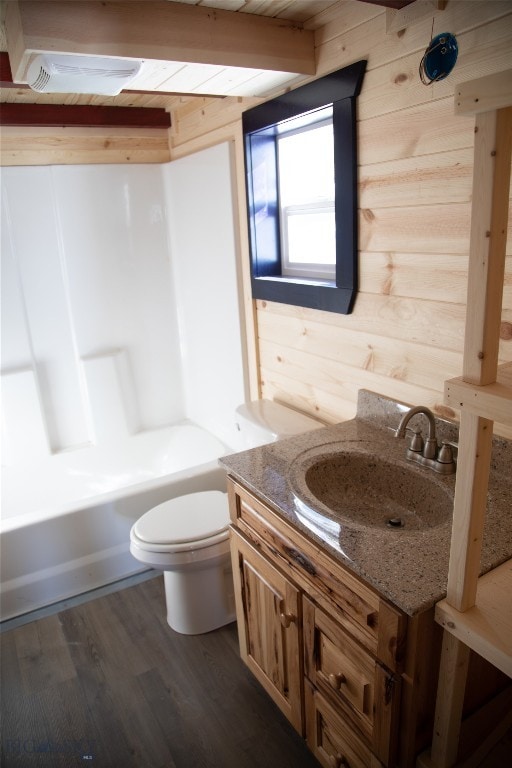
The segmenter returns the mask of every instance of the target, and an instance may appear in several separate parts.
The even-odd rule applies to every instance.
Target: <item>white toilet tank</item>
[[[237,407],[236,412],[236,422],[239,433],[239,439],[238,450],[245,450],[276,441],[276,440],[320,428],[325,425],[315,419],[276,402],[263,399],[246,403]]]

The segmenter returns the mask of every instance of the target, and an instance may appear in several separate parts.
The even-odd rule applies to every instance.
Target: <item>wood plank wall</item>
[[[512,49],[512,0],[448,0],[445,11],[434,10],[428,2],[429,12],[402,30],[386,33],[386,11],[379,6],[354,0],[340,0],[305,24],[315,30],[318,76],[366,57],[368,68],[358,106],[360,257],[360,289],[353,314],[345,316],[262,301],[255,303],[250,298],[240,113],[261,100],[253,99],[180,99],[171,107],[172,123],[168,147],[163,150],[160,137],[116,136],[104,136],[74,137],[68,131],[21,135],[20,128],[3,135],[4,148],[19,154],[7,164],[61,162],[160,162],[179,157],[226,140],[234,140],[239,209],[240,271],[245,301],[248,352],[251,363],[251,394],[285,402],[332,423],[354,416],[358,389],[366,388],[415,404],[426,404],[440,414],[457,415],[442,404],[444,380],[461,374],[466,294],[474,120],[453,115],[454,89],[458,83],[509,68]],[[418,64],[430,39],[433,24],[433,34],[448,30],[458,36],[459,62],[448,79],[425,88],[418,77]],[[509,236],[500,355],[502,362],[512,360],[512,241]],[[499,432],[512,438],[511,429],[496,427]]]
[[[1,166],[33,165],[82,164],[156,163],[168,162],[170,158],[168,135],[168,129],[116,128],[28,127],[2,126],[0,133],[1,146],[0,161]]]
[[[358,390],[364,387],[412,404],[426,404],[442,415],[458,416],[443,404],[444,380],[461,374],[467,278],[474,120],[453,115],[454,89],[457,83],[509,68],[512,49],[512,2],[508,0],[449,0],[445,11],[433,11],[404,30],[386,34],[386,11],[374,5],[344,0],[314,18],[319,75],[366,57],[369,64],[358,106],[360,259],[360,289],[353,314],[346,316],[262,301],[256,302],[254,346],[262,397],[276,399],[333,422],[354,416]],[[228,137],[240,143],[240,113],[248,101],[224,99],[222,103],[205,100],[198,110],[192,105],[173,113],[171,156],[176,157]],[[429,40],[434,20],[434,35],[447,30],[457,35],[459,50],[458,64],[449,78],[426,88],[419,80],[418,65]],[[512,360],[512,240],[509,236],[500,355],[502,362]],[[247,259],[243,190],[240,196],[243,270]],[[511,432],[497,424],[497,432],[512,437]],[[247,326],[251,327],[251,306]]]

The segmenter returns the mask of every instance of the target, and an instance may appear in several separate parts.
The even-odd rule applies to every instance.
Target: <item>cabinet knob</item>
[[[296,618],[293,614],[285,613],[284,612],[280,614],[280,620],[281,624],[285,629],[289,627],[291,623],[296,622]]]
[[[347,762],[344,756],[338,753],[337,755],[331,755],[329,758],[330,765],[334,768],[342,768],[343,765],[349,768],[349,764]]]
[[[328,677],[329,682],[332,687],[336,690],[340,689],[342,684],[346,682],[346,678],[344,674],[340,673],[331,673]]]

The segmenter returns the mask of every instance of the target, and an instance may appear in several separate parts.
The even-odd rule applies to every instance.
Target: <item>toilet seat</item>
[[[229,511],[227,494],[219,491],[207,491],[186,495],[169,500],[149,510],[133,526],[131,532],[131,540],[141,551],[165,553],[181,552],[206,548],[228,540]]]

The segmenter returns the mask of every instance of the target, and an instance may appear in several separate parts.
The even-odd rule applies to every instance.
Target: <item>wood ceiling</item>
[[[170,85],[173,81],[172,77],[156,78],[147,73],[144,79],[133,83],[133,90],[127,90],[116,96],[101,96],[70,94],[40,94],[25,86],[8,86],[5,55],[2,62],[2,87],[0,91],[0,102],[6,104],[88,105],[93,106],[159,108],[169,111],[178,103],[182,104],[198,98],[198,94],[216,96],[214,84],[207,85],[209,79],[222,78],[222,74],[208,72],[209,76],[200,81],[196,90],[183,93],[181,88],[172,91]],[[247,15],[286,20],[288,29],[295,22],[303,27],[310,36],[321,23],[322,15],[328,15],[328,9],[339,4],[331,0],[245,0],[179,0],[179,5],[187,7],[181,12],[204,12],[214,10],[232,12],[226,18],[231,19],[235,17],[247,26]],[[298,82],[306,76],[307,69],[302,69],[303,75],[271,72],[275,77],[268,80],[270,90]],[[2,24],[0,30],[0,50],[5,53],[8,49],[5,27],[5,16],[10,0],[2,2]],[[414,0],[357,0],[397,9],[410,4]],[[52,2],[44,3],[26,3],[36,8],[52,6]],[[167,9],[167,2],[157,3],[149,2],[147,8],[162,6]],[[158,61],[159,66],[170,68],[170,62]],[[241,95],[234,86],[230,95]],[[88,5],[78,2],[76,8]],[[74,3],[67,3],[62,6],[73,7]],[[92,36],[87,32],[84,41]],[[255,69],[254,78],[259,76]],[[176,2],[168,4],[175,6]]]

